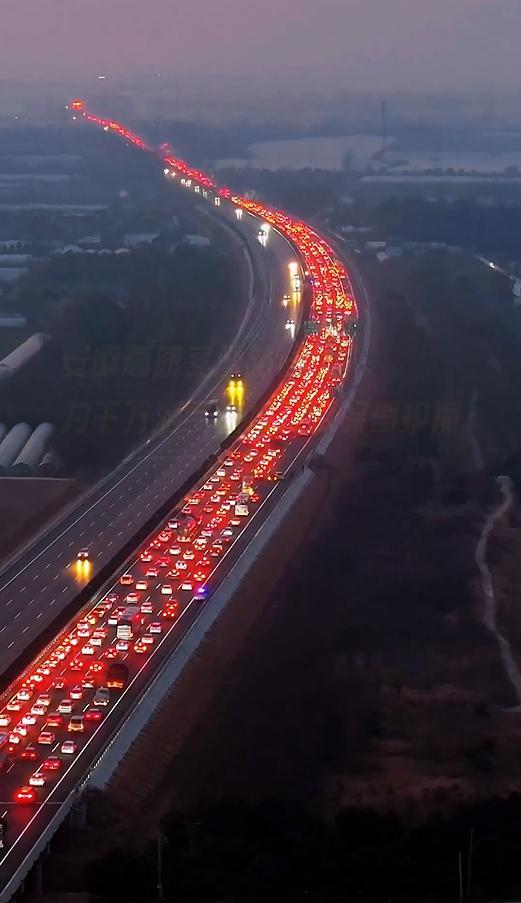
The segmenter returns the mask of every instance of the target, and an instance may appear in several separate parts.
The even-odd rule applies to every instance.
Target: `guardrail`
[[[138,735],[149,721],[161,700],[179,677],[183,669],[224,609],[251,566],[252,562],[260,553],[302,491],[314,477],[309,470],[303,470],[290,481],[282,497],[260,526],[219,587],[180,641],[172,654],[162,663],[135,707],[130,713],[126,712],[115,726],[108,744],[88,771],[82,782],[57,809],[52,818],[0,894],[0,903],[8,903],[87,787],[104,787]],[[300,344],[296,340],[280,372],[250,413],[248,422],[254,418],[291,364]],[[332,438],[353,399],[357,386],[353,386],[349,397],[332,414],[329,426],[319,445]],[[132,554],[151,529],[166,515],[172,506],[171,501],[162,507],[166,509],[162,516],[151,518],[147,523],[147,530],[141,529],[131,542]],[[245,426],[244,422],[221,446],[223,451],[232,444]],[[177,501],[195,481],[193,475],[187,482],[185,490],[174,495]],[[366,363],[370,330],[364,337],[364,360]],[[308,460],[307,442],[302,451],[306,464]],[[301,339],[304,327],[301,319],[298,335]],[[219,456],[211,455],[209,461],[215,461]],[[208,462],[200,476],[208,469]],[[117,570],[117,564],[110,572]]]

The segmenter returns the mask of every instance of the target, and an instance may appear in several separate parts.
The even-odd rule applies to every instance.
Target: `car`
[[[192,582],[187,580],[188,581],[184,581],[180,586],[180,589],[184,591],[191,591],[193,590],[193,586]]]
[[[154,643],[154,637],[149,635],[146,635],[141,638],[141,643],[146,646],[152,646]]]
[[[181,554],[181,547],[177,545],[173,545],[175,546],[170,547],[169,552],[172,556],[175,556]]]
[[[199,570],[194,573],[194,579],[199,582],[204,581],[206,578],[206,572]]]
[[[153,555],[148,551],[146,551],[141,554],[140,558],[142,562],[147,563],[151,562],[153,559]]]
[[[177,573],[182,570],[187,570],[188,566],[186,562],[180,559],[176,563],[176,567]]]
[[[232,518],[234,519],[231,519],[230,523],[232,527],[240,527],[241,525],[241,521],[238,519],[236,518]]]
[[[100,710],[95,708],[92,708],[87,710],[84,714],[84,720],[88,722],[98,722],[103,719],[104,715]]]
[[[161,594],[171,596],[172,594],[172,586],[169,584],[163,584],[161,587]]]
[[[6,707],[8,711],[12,711],[16,712],[20,711],[22,705],[20,700],[16,696],[8,702]]]
[[[25,701],[29,701],[32,695],[32,691],[28,688],[26,688],[22,687],[19,691],[17,695],[19,699]]]
[[[35,703],[31,708],[31,714],[37,716],[41,716],[46,714],[47,708],[46,706],[39,704]]]
[[[221,536],[224,537],[232,537],[233,535],[233,530],[230,528],[226,528],[222,531]]]
[[[169,567],[170,563],[169,558],[164,556],[157,558],[156,563],[159,568],[164,568]]]
[[[168,521],[168,528],[172,530],[173,530],[177,529],[179,524],[177,519],[172,519]]]
[[[94,706],[100,706],[104,707],[109,705],[110,701],[110,693],[108,689],[103,687],[98,690],[94,696],[93,702]]]
[[[11,732],[8,739],[10,745],[16,746],[20,743],[22,738],[20,734],[16,732]]]
[[[58,713],[63,714],[68,714],[72,713],[73,709],[73,701],[69,698],[65,698],[61,700],[58,706]]]
[[[87,625],[88,626],[78,627],[77,632],[77,636],[83,639],[91,637],[90,636],[90,627]]]
[[[145,573],[146,578],[157,578],[158,576],[158,570],[155,568],[148,568]]]
[[[57,712],[50,712],[46,718],[45,723],[45,727],[50,727],[57,728],[62,727],[63,723],[63,717],[61,713]]]
[[[86,676],[81,685],[82,690],[93,689],[95,686],[95,682],[93,678],[93,677]]]
[[[36,748],[32,745],[28,745],[20,752],[20,759],[27,761],[36,761],[38,757],[38,752]]]
[[[40,733],[37,739],[38,744],[43,745],[52,745],[56,739],[55,734],[50,731],[44,730],[40,732]]]
[[[161,531],[158,536],[158,540],[162,543],[165,543],[169,541],[171,537],[171,533],[168,531]]]
[[[111,646],[103,653],[103,657],[107,659],[108,660],[113,660],[117,658],[118,658],[118,653],[115,647]]]
[[[73,755],[76,751],[78,747],[76,742],[72,740],[65,740],[61,745],[60,749],[61,753],[69,755]]]
[[[30,712],[24,715],[22,719],[22,724],[28,726],[33,725],[35,724],[37,719],[35,714],[34,714]]]
[[[80,561],[88,561],[90,557],[90,551],[88,547],[85,547],[80,549],[77,553],[77,560]]]
[[[0,713],[0,727],[8,727],[12,719],[12,716],[6,713]]]
[[[116,642],[116,651],[120,653],[123,652],[127,652],[129,647],[128,644],[127,640],[126,640],[121,639]]]
[[[103,638],[98,636],[92,636],[90,640],[90,645],[96,647],[100,647],[103,643]]]
[[[139,591],[146,591],[148,588],[148,582],[145,580],[140,580],[136,582],[136,590]]]
[[[140,610],[142,614],[148,615],[153,613],[153,607],[151,602],[146,601],[141,604]]]
[[[219,414],[219,399],[211,399],[207,404],[205,408],[204,414],[205,418],[210,420],[218,418]]]
[[[162,627],[160,622],[156,621],[157,622],[152,622],[149,626],[148,631],[152,634],[161,634],[162,630]]]
[[[74,671],[78,671],[82,670],[85,666],[85,664],[81,659],[77,658],[75,658],[70,662],[69,666],[70,670]]]
[[[134,651],[139,654],[143,654],[148,652],[149,651],[147,646],[140,641],[138,641],[134,646]]]
[[[126,605],[133,605],[139,603],[140,598],[138,593],[136,592],[132,592],[128,594],[127,594],[124,601]]]
[[[119,594],[115,593],[110,593],[106,598],[106,602],[111,604],[112,605],[116,604],[119,600]]]
[[[28,804],[36,802],[37,798],[37,793],[33,786],[28,785],[24,785],[16,791],[15,796],[15,800],[20,803]]]
[[[70,692],[70,699],[73,700],[81,700],[83,696],[83,690],[81,686],[75,686]]]
[[[76,715],[71,717],[67,728],[69,732],[84,732],[84,723],[82,715]]]
[[[190,549],[187,549],[183,554],[183,559],[186,560],[193,560],[195,556],[194,551]]]
[[[46,693],[42,694],[40,694],[37,698],[36,702],[38,705],[42,705],[48,707],[51,703],[52,700],[50,694]]]
[[[124,586],[128,586],[133,585],[134,581],[134,577],[130,574],[124,574],[120,576],[120,581],[119,579],[120,584]]]
[[[43,771],[59,771],[61,768],[63,763],[60,757],[56,755],[52,755],[43,760],[41,767]]]
[[[95,651],[95,648],[91,644],[87,644],[82,647],[81,652],[84,655],[94,655]]]
[[[29,785],[33,787],[40,787],[45,785],[45,776],[40,772],[35,772],[29,779]]]

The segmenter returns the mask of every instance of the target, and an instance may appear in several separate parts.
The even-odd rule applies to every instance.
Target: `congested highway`
[[[307,457],[335,409],[351,364],[357,311],[346,271],[326,242],[308,225],[260,203],[218,188],[208,177],[164,152],[165,176],[182,179],[188,191],[198,189],[210,203],[249,214],[281,233],[294,247],[296,259],[291,271],[293,294],[307,293],[309,306],[294,356],[275,391],[242,433],[147,540],[101,593],[80,611],[28,668],[11,685],[0,700],[0,813],[5,825],[4,849],[0,850],[0,889],[6,885],[69,792],[81,782],[161,664],[173,652],[232,567],[236,563]],[[241,403],[248,374],[234,371],[229,379],[228,408],[232,413]],[[114,132],[139,147],[147,146],[117,123],[98,118],[76,106],[86,120]],[[77,572],[89,567],[89,551],[78,550]]]
[[[289,313],[280,306],[280,297],[291,288],[288,265],[292,259],[292,250],[274,230],[265,248],[260,244],[253,221],[237,223],[232,213],[231,218],[237,230],[236,254],[244,257],[246,271],[246,252],[237,239],[247,242],[254,272],[252,299],[247,303],[241,326],[221,357],[203,377],[200,384],[167,424],[97,486],[31,548],[22,554],[0,577],[0,673],[8,668],[75,597],[80,589],[135,535],[136,529],[202,465],[210,454],[218,452],[221,443],[234,429],[279,371],[293,344],[291,333],[285,328]],[[229,373],[233,367],[242,367],[248,376],[242,408],[214,422],[204,421],[204,410],[207,399],[218,396],[223,399]],[[77,574],[72,567],[77,548],[87,542],[92,544],[93,552],[89,574]],[[222,223],[221,229],[229,231],[228,221],[222,215],[213,217]],[[252,287],[245,284],[243,294],[247,296]]]

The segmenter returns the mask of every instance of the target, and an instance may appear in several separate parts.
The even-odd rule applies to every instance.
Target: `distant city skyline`
[[[150,68],[166,74],[235,75],[264,71],[270,81],[270,69],[296,70],[317,67],[326,82],[328,69],[341,68],[353,91],[411,90],[441,92],[511,92],[517,90],[521,74],[521,62],[517,38],[521,31],[521,3],[517,0],[331,0],[193,0],[189,3],[173,0],[88,0],[3,0],[0,37],[1,78],[35,81],[75,80],[102,73],[114,78],[137,75]]]

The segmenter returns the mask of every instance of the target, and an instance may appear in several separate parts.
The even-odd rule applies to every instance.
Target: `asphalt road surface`
[[[75,597],[85,581],[85,575],[78,575],[73,565],[79,548],[89,546],[92,551],[91,577],[118,552],[170,495],[216,451],[225,437],[238,425],[241,413],[220,417],[217,423],[208,423],[204,416],[205,401],[222,394],[231,370],[240,368],[245,378],[245,412],[256,401],[278,371],[292,344],[292,333],[285,328],[287,312],[281,305],[281,298],[288,289],[288,263],[292,256],[288,245],[277,233],[272,233],[264,250],[257,239],[258,221],[248,217],[239,227],[247,237],[265,290],[264,297],[255,299],[241,333],[200,387],[183,406],[168,430],[141,447],[139,453],[117,469],[101,486],[4,572],[0,579],[0,672],[5,671]]]

